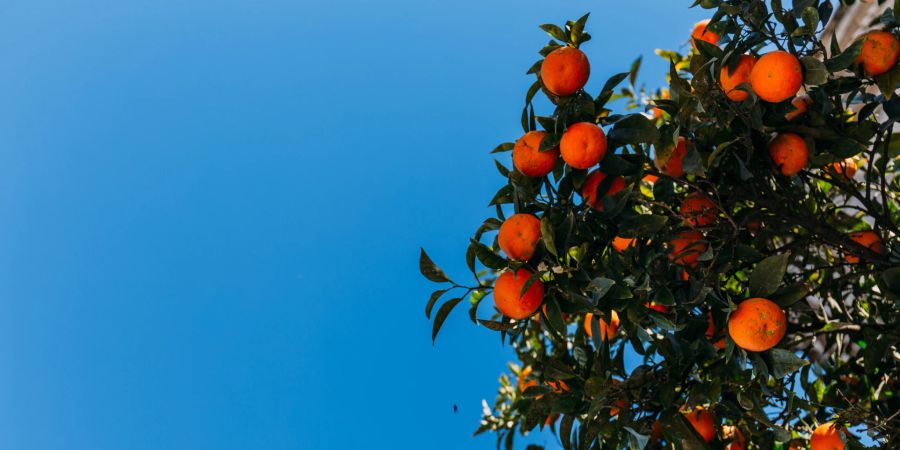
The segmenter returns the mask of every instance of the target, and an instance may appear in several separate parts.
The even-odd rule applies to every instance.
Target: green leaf
[[[751,295],[759,297],[765,297],[775,292],[781,284],[790,259],[790,253],[785,253],[771,256],[766,258],[759,262],[750,275],[749,282]]]
[[[433,344],[435,343],[436,337],[446,318],[455,306],[463,300],[463,298],[455,298],[448,301],[441,306],[436,315],[434,321],[433,325],[432,336]]]
[[[618,121],[608,135],[609,139],[615,141],[626,144],[636,145],[644,143],[651,143],[656,142],[659,138],[659,131],[651,120],[640,114],[632,114]]]
[[[505,331],[511,329],[515,326],[515,323],[503,322],[494,321],[481,319],[478,319],[478,323],[493,331]]]
[[[824,64],[829,72],[834,73],[846,69],[852,65],[859,54],[862,47],[862,40],[858,40],[846,49],[839,55],[833,57],[825,61]]]
[[[800,358],[790,351],[778,348],[773,348],[769,353],[771,360],[771,367],[772,375],[779,379],[791,374],[809,363],[809,362]]]
[[[543,214],[545,215],[541,218],[540,225],[541,236],[547,250],[554,256],[558,257],[558,254],[555,243],[555,231],[547,214]]]
[[[568,42],[569,38],[566,34],[561,28],[556,25],[552,24],[543,24],[538,26],[544,31],[551,37],[560,41],[564,42]]]
[[[787,308],[806,297],[812,289],[808,283],[797,283],[779,289],[768,298],[783,308]]]
[[[898,84],[900,84],[900,66],[895,66],[893,69],[883,74],[876,76],[875,79],[877,86],[886,99],[891,99],[897,88]]]
[[[668,219],[664,216],[658,215],[644,214],[646,215],[638,215],[627,218],[620,223],[618,235],[622,237],[631,238],[647,238],[652,237],[666,225]]]
[[[490,153],[498,153],[512,150],[514,148],[515,144],[511,142],[506,142],[500,144],[491,151]]]
[[[818,10],[814,7],[810,6],[802,10],[801,17],[804,23],[806,30],[809,35],[813,35],[816,31],[818,24],[820,20]]]
[[[451,289],[443,289],[441,290],[437,290],[432,293],[426,305],[425,314],[426,314],[426,318],[430,319],[432,309],[437,300],[445,293]]]
[[[491,248],[480,242],[471,239],[472,244],[475,245],[475,254],[479,261],[486,267],[497,270],[507,267],[507,261],[503,258],[495,253]]]
[[[808,56],[800,57],[800,60],[804,68],[804,84],[815,86],[823,84],[827,81],[828,71],[824,63],[816,57]]]
[[[896,267],[885,270],[881,275],[881,277],[884,286],[889,292],[895,296],[900,297],[900,267]]]
[[[442,270],[438,266],[437,267],[426,253],[422,247],[421,249],[419,265],[420,271],[423,276],[429,280],[438,283],[449,282],[450,280]]]
[[[589,285],[589,289],[593,295],[595,303],[607,294],[611,288],[615,285],[615,281],[611,279],[602,277],[598,277],[591,280]]]

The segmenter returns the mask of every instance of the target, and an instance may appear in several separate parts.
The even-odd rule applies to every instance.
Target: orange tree
[[[838,48],[837,39],[819,36],[834,11],[829,1],[795,0],[789,9],[776,0],[697,0],[695,4],[711,10],[711,19],[694,27],[688,55],[659,51],[670,63],[667,89],[659,91],[643,113],[634,110],[644,95],[635,86],[636,68],[611,76],[595,96],[583,90],[592,70],[580,47],[591,38],[584,30],[588,18],[540,27],[553,38],[528,72],[537,78],[525,96],[520,139],[499,145],[493,153],[512,151],[512,167],[495,160],[504,183],[490,201],[496,212],[479,226],[468,246],[466,261],[475,281],[467,285],[452,281],[422,250],[419,269],[430,281],[445,284],[428,299],[425,315],[434,320],[433,340],[450,311],[466,301],[472,321],[499,334],[519,358],[502,377],[496,403],[486,406],[479,432],[492,431],[510,449],[515,435],[550,426],[564,449],[677,448],[841,449],[863,447],[862,436],[891,449],[900,446],[900,400],[897,396],[900,280],[900,178],[898,174],[900,141],[892,135],[900,113],[897,27],[899,11],[889,10],[848,48]],[[532,101],[541,92],[556,108],[538,115]],[[491,318],[478,305],[493,298]],[[625,101],[624,113],[616,113],[608,103]]]

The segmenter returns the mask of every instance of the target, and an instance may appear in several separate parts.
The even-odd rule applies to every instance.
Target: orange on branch
[[[516,169],[523,174],[530,177],[542,177],[551,172],[556,162],[558,154],[558,149],[554,148],[543,152],[539,151],[540,144],[546,136],[545,131],[530,131],[520,138],[515,144],[513,151],[513,162]]]
[[[706,443],[712,441],[716,434],[713,414],[702,407],[698,407],[691,411],[683,413],[687,420],[703,439]]]
[[[791,101],[792,109],[784,115],[787,121],[792,121],[805,114],[809,107],[813,102],[812,98],[808,95],[804,94],[796,97]]]
[[[544,288],[541,280],[535,280],[524,294],[520,295],[526,283],[533,274],[529,269],[521,268],[514,272],[510,270],[501,274],[494,283],[494,301],[497,308],[503,315],[518,320],[529,317],[540,307],[544,294]]]
[[[665,305],[663,305],[653,301],[644,304],[644,306],[652,310],[662,313],[667,313],[669,312],[669,308]]]
[[[708,340],[712,341],[712,345],[718,350],[724,349],[725,345],[725,338],[719,337],[720,333],[717,333],[716,325],[715,324],[712,313],[708,311],[708,327],[705,332],[705,336]]]
[[[615,310],[611,311],[611,312],[609,325],[604,319],[599,319],[599,328],[603,336],[607,340],[611,340],[614,338],[620,324],[619,316]],[[591,325],[591,321],[593,317],[593,313],[587,313],[585,316],[583,325],[586,333],[589,337],[593,337]]]
[[[662,152],[658,151],[654,152],[654,164],[659,171],[665,175],[677,178],[684,176],[683,165],[683,160],[686,155],[687,147],[686,149],[687,142],[684,137],[679,137],[675,145],[663,150]]]
[[[830,175],[842,175],[848,179],[852,179],[857,171],[858,169],[857,164],[853,158],[847,158],[842,161],[837,161],[825,167],[825,171]]]
[[[728,65],[723,65],[720,71],[720,82],[722,90],[731,101],[738,102],[744,101],[749,97],[749,93],[745,90],[736,88],[743,83],[749,83],[750,75],[752,69],[756,62],[756,58],[751,55],[741,55],[737,64],[732,71]]]
[[[769,144],[768,148],[769,154],[773,162],[783,175],[788,176],[794,175],[804,168],[808,161],[809,154],[807,145],[803,138],[794,133],[786,132],[777,135]]]
[[[849,238],[855,242],[877,253],[882,253],[882,245],[880,236],[874,231],[867,230],[851,233],[849,234]],[[845,256],[846,262],[853,264],[858,264],[861,260],[859,256],[850,250]]]
[[[717,44],[719,39],[719,35],[707,29],[711,19],[706,19],[696,23],[693,28],[691,34],[691,43],[693,48],[696,48],[695,40],[701,40],[713,45]]]
[[[863,43],[856,61],[857,64],[861,64],[866,74],[870,76],[876,76],[887,72],[896,66],[898,58],[900,55],[900,42],[894,34],[886,31],[871,31],[863,37]]]
[[[636,242],[636,238],[626,238],[617,236],[611,241],[611,245],[617,252],[621,253],[625,251],[629,248],[634,246]]]
[[[846,447],[841,438],[840,430],[833,422],[830,422],[819,425],[814,431],[810,440],[810,450],[842,450]]]
[[[569,391],[570,389],[566,382],[564,380],[560,380],[555,382],[553,381],[547,381],[546,384],[551,387],[554,393],[559,394]]]
[[[541,238],[540,221],[538,218],[530,214],[514,214],[505,220],[500,227],[498,237],[498,242],[501,249],[510,259],[521,261],[528,261],[533,255],[537,245]]]
[[[610,183],[608,189],[602,198],[598,198],[597,194],[597,190],[600,184],[607,176],[607,175],[599,170],[593,170],[586,178],[581,189],[581,194],[585,201],[594,209],[600,211],[604,211],[603,200],[614,195],[625,187],[625,181],[623,177],[619,176],[615,176]]]
[[[591,122],[581,122],[569,126],[563,134],[559,147],[562,158],[569,166],[580,169],[587,169],[599,163],[605,155],[607,147],[606,136],[601,128]]]
[[[733,311],[728,321],[728,328],[729,334],[736,345],[748,351],[761,352],[769,349],[777,345],[785,335],[787,323],[785,313],[776,303],[764,298],[750,298],[740,303],[735,311]]]
[[[554,50],[547,55],[541,66],[541,79],[544,86],[551,92],[559,96],[568,96],[583,88],[590,76],[590,66],[588,58],[582,51],[573,47],[563,46]]]
[[[707,250],[708,244],[703,241],[704,237],[699,231],[684,231],[675,235],[668,243],[669,249],[668,259],[674,263],[687,265],[692,267],[696,265],[698,257]]]
[[[756,95],[767,102],[778,103],[793,97],[799,90],[803,82],[802,67],[797,57],[787,52],[778,50],[766,54],[759,58],[753,66],[750,75],[750,82],[752,89]]]
[[[717,217],[717,209],[715,203],[706,195],[700,192],[695,192],[690,194],[680,203],[679,214],[686,219],[686,222],[692,226],[706,226],[715,222]]]
[[[725,448],[725,450],[745,450],[746,446],[746,441],[738,426],[724,425],[722,428],[723,433],[722,434],[725,439],[730,439],[731,441]]]

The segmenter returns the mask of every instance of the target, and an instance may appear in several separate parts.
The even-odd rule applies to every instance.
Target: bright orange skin
[[[708,245],[703,239],[703,235],[697,231],[685,231],[677,234],[674,238],[669,241],[669,259],[673,262],[680,264],[684,264],[692,267],[696,266],[698,257],[707,249]]]
[[[663,164],[660,160],[658,154],[654,154],[654,164],[660,172],[666,175],[677,178],[684,176],[683,165],[683,160],[686,155],[686,139],[682,137],[679,137],[677,143],[672,152],[668,160]]]
[[[792,121],[805,114],[809,107],[813,102],[810,96],[805,94],[795,97],[791,102],[794,109],[785,114],[785,119],[788,121]]]
[[[749,82],[751,71],[756,62],[756,58],[751,55],[741,55],[737,64],[733,72],[729,72],[729,65],[724,65],[720,71],[720,82],[722,90],[731,101],[738,102],[746,100],[749,96],[748,92],[740,89],[736,89],[738,85]]]
[[[853,158],[847,158],[842,161],[837,161],[825,167],[825,170],[831,175],[841,174],[848,179],[852,179],[857,171],[858,170],[858,166]]]
[[[653,117],[655,121],[663,117],[664,111],[658,107],[654,107],[652,111]],[[670,99],[670,94],[668,89],[663,89],[659,98],[664,99]]]
[[[850,239],[870,249],[875,252],[880,253],[882,252],[882,245],[880,236],[876,232],[869,230],[865,231],[855,232],[849,235]],[[849,253],[845,255],[846,262],[853,264],[858,264],[860,261],[860,257]]]
[[[820,425],[815,429],[810,440],[810,450],[843,450],[845,447],[840,435],[840,430],[831,421]]]
[[[658,176],[650,174],[646,174],[642,179],[642,181],[651,184],[655,183],[658,179]]]
[[[608,176],[599,170],[595,170],[586,177],[581,190],[581,195],[590,206],[596,210],[600,211],[604,211],[603,198],[597,198],[597,189],[601,182]],[[623,177],[619,176],[615,176],[613,180],[610,184],[609,188],[605,194],[605,198],[611,197],[625,187],[625,181]]]
[[[900,42],[894,34],[884,31],[872,31],[865,36],[863,44],[859,54],[856,60],[856,64],[862,64],[864,70],[867,75],[872,76],[880,75],[892,69],[897,63],[898,57],[900,57]]]
[[[687,420],[706,442],[712,441],[716,434],[713,415],[701,407],[697,407],[695,410],[683,413]]]
[[[731,315],[728,322],[728,330],[731,337],[737,346],[749,351],[760,352],[767,350],[777,345],[786,333],[786,317],[784,311],[776,304],[768,299],[760,298],[750,298],[740,303],[737,308]]]
[[[562,137],[560,143],[560,150],[563,160],[569,165],[575,168],[582,169],[587,169],[599,163],[605,155],[607,147],[607,139],[602,129],[593,123],[587,122],[581,122],[572,125],[567,128]]]
[[[746,446],[746,441],[739,428],[735,426],[725,425],[722,428],[723,432],[723,436],[727,439],[732,439],[731,443],[726,446],[724,450],[745,450]]]
[[[752,89],[756,95],[767,102],[778,103],[793,97],[799,90],[803,82],[802,73],[802,66],[796,57],[787,52],[778,50],[768,53],[759,58],[753,67],[750,76],[750,82]]]
[[[705,336],[708,340],[713,341],[713,339],[717,337],[716,328],[713,318],[712,313],[708,313],[708,322],[709,326],[705,332]],[[724,349],[725,345],[725,338],[720,338],[712,343],[714,347],[719,350]]]
[[[636,238],[626,238],[617,236],[612,240],[611,245],[617,252],[621,253],[625,251],[629,248],[634,246],[636,242]]]
[[[788,176],[794,175],[804,168],[808,161],[809,152],[805,141],[799,135],[788,132],[777,135],[769,144],[768,151],[774,163],[783,175]]]
[[[652,310],[662,313],[668,313],[669,311],[668,306],[664,305],[654,302],[650,301],[652,302],[645,303],[645,305],[644,306]]]
[[[715,222],[717,218],[717,209],[715,203],[707,196],[700,192],[694,192],[687,196],[682,202],[679,209],[679,213],[686,219],[686,222],[692,226],[706,226]]]
[[[521,291],[525,284],[532,275],[531,270],[520,268],[515,274],[511,271],[506,271],[498,277],[494,284],[494,303],[498,310],[505,316],[518,320],[524,319],[532,315],[540,307],[544,294],[544,288],[541,280],[536,280],[528,289],[524,295],[520,296]]]
[[[514,166],[523,174],[530,177],[542,177],[551,172],[558,157],[558,149],[553,149],[543,152],[539,152],[540,144],[546,135],[545,131],[530,131],[520,138],[515,144],[512,155]]]
[[[514,214],[505,220],[499,229],[498,242],[500,247],[509,258],[520,261],[528,261],[533,255],[538,242],[541,238],[540,224],[540,220],[536,217],[530,214]]]
[[[574,47],[564,46],[554,50],[546,56],[541,67],[541,79],[545,88],[557,96],[568,96],[583,88],[590,76],[590,64],[585,54]]]
[[[569,391],[569,387],[564,380],[560,380],[556,382],[551,381],[547,381],[546,384],[552,388],[554,393],[560,394],[564,392]]]
[[[705,19],[695,24],[691,34],[691,43],[693,48],[696,48],[695,40],[701,40],[714,45],[718,44],[719,35],[706,29],[711,19]]]
[[[607,340],[611,340],[614,338],[619,326],[620,322],[617,312],[613,310],[610,317],[610,322],[608,325],[604,319],[599,319],[599,326],[601,333],[605,338]],[[592,338],[591,321],[594,315],[591,313],[586,313],[584,321],[584,328],[588,336]]]

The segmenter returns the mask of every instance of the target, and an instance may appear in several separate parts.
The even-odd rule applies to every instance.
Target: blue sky
[[[451,274],[463,279],[465,244],[479,222],[492,212],[485,205],[501,183],[487,152],[497,143],[516,139],[522,98],[532,79],[523,74],[548,38],[536,26],[594,12],[587,28],[595,38],[583,47],[592,61],[591,90],[644,54],[642,81],[653,87],[662,83],[665,66],[652,49],[681,47],[702,10],[688,10],[689,1],[568,2],[391,0],[375,3],[356,0],[306,1],[101,1],[55,2],[35,0],[4,5],[0,28],[0,449],[324,449],[367,448],[493,449],[493,437],[471,438],[480,416],[481,398],[492,399],[509,354],[494,333],[472,326],[461,309],[450,317],[435,347],[422,308],[433,286],[416,273],[420,244]]]

